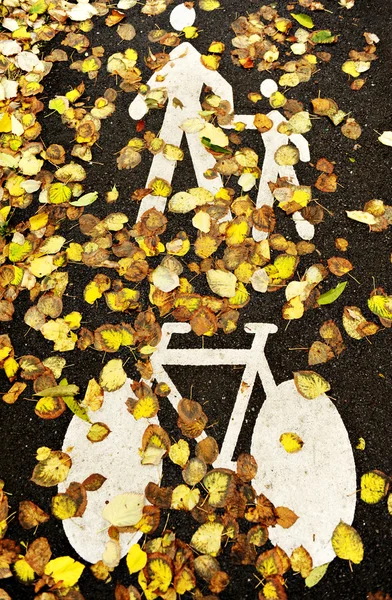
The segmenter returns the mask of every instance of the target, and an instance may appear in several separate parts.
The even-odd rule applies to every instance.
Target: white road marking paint
[[[260,91],[262,95],[268,98],[274,93],[278,90],[278,86],[276,82],[272,79],[266,79],[261,83],[260,87]]]
[[[277,130],[278,124],[288,121],[278,110],[273,110],[266,114],[273,122],[273,127],[268,131],[261,135],[265,148],[265,153],[261,169],[262,175],[258,184],[258,193],[255,207],[259,208],[264,204],[273,206],[275,200],[269,186],[269,182],[276,182],[279,177],[286,177],[291,184],[300,185],[295,170],[293,166],[281,166],[277,164],[274,158],[276,152],[282,145],[286,145],[290,142],[298,148],[300,159],[303,162],[310,162],[309,145],[305,137],[301,134],[284,135]],[[315,230],[314,226],[303,218],[299,210],[293,214],[293,219],[295,223],[297,231],[300,237],[305,240],[309,240],[313,238]],[[235,121],[245,123],[247,129],[256,129],[254,122],[254,115],[236,115]],[[253,228],[252,235],[255,240],[259,241],[267,238],[269,234]]]
[[[198,185],[205,188],[215,195],[223,184],[220,176],[210,180],[204,177],[204,173],[215,166],[215,158],[205,150],[198,134],[186,134],[180,129],[180,125],[188,118],[195,118],[202,109],[199,99],[204,84],[212,88],[213,92],[229,102],[233,107],[233,95],[232,86],[216,71],[212,71],[205,68],[200,60],[201,55],[190,43],[184,42],[170,52],[170,61],[158,72],[151,77],[147,83],[151,89],[164,87],[168,94],[167,106],[160,136],[167,143],[179,146],[185,134],[193,163]],[[147,180],[146,185],[155,177],[162,177],[171,183],[176,165],[176,161],[170,161],[160,152],[154,156]],[[146,210],[154,207],[158,210],[164,212],[167,199],[162,197],[147,195],[140,204],[137,220],[139,220]],[[132,119],[141,119],[148,110],[143,97],[139,93],[130,105],[129,112]],[[174,106],[173,101],[176,97],[183,105],[182,109]],[[157,76],[165,78],[163,83],[155,81]]]
[[[175,30],[180,31],[185,27],[192,26],[196,18],[196,13],[193,7],[189,8],[184,4],[180,4],[173,9],[170,16],[170,23]]]
[[[205,68],[200,61],[200,54],[189,42],[185,42],[170,52],[170,61],[157,73],[152,76],[147,85],[152,89],[165,87],[168,95],[167,106],[160,136],[167,143],[180,146],[184,133],[180,126],[187,118],[196,118],[201,108],[199,100],[204,83],[212,88],[213,92],[234,106],[232,86],[216,71],[211,71]],[[256,204],[257,208],[265,204],[272,206],[275,200],[267,183],[276,181],[280,177],[286,177],[290,183],[300,185],[293,166],[279,166],[275,161],[274,156],[277,149],[291,142],[298,148],[301,161],[306,162],[310,161],[309,144],[302,134],[285,135],[278,132],[277,127],[280,123],[287,120],[279,111],[273,110],[267,114],[275,124],[271,129],[261,135],[265,148],[265,153]],[[204,178],[204,173],[215,166],[215,158],[205,150],[198,134],[185,134],[186,136],[198,184],[215,194],[223,184],[220,175],[213,179]],[[162,177],[171,183],[177,162],[166,159],[162,152],[153,157],[146,185],[155,177]],[[137,220],[148,210],[154,207],[161,212],[165,210],[167,198],[148,195],[143,198],[140,205]],[[303,218],[298,210],[293,216],[297,232],[302,239],[309,240],[314,237],[314,226]],[[143,97],[139,93],[128,108],[131,118],[139,120],[147,113],[147,107]],[[265,95],[269,97],[275,91],[276,83],[268,78],[261,85]],[[253,123],[254,115],[236,115],[235,120],[245,122],[248,129],[256,129]],[[253,228],[252,235],[257,242],[266,239],[268,234]],[[173,98],[181,101],[183,108],[174,107]],[[157,75],[164,77],[164,85],[156,81]],[[229,220],[232,216],[228,214],[223,220]]]
[[[279,526],[269,529],[269,536],[272,542],[279,545],[289,554],[295,548],[303,544],[312,557],[314,567],[332,561],[335,556],[331,542],[332,532],[341,519],[350,525],[354,518],[356,499],[356,473],[354,459],[348,433],[340,416],[332,401],[324,394],[313,400],[307,400],[298,393],[292,380],[278,385],[274,394],[268,394],[257,419],[252,440],[251,453],[255,456],[259,469],[253,484],[256,490],[266,495],[275,506],[286,506],[295,512],[299,518],[291,528],[285,530]],[[298,453],[288,454],[278,440],[283,432],[293,432],[298,434],[305,444]]]
[[[88,493],[88,501],[85,513],[82,517],[70,519],[63,521],[64,530],[71,545],[84,560],[94,563],[101,559],[109,537],[107,531],[110,524],[102,518],[101,514],[106,502],[118,495],[127,492],[143,493],[149,481],[159,482],[162,468],[148,465],[141,465],[141,459],[138,451],[141,446],[142,436],[147,426],[145,419],[136,421],[127,410],[125,403],[128,397],[132,396],[129,378],[121,389],[112,393],[105,393],[104,402],[100,410],[88,413],[93,422],[104,422],[112,432],[100,443],[91,443],[86,437],[90,424],[74,416],[71,421],[66,433],[63,444],[63,450],[68,452],[72,459],[72,465],[67,481],[58,486],[60,492],[64,492],[71,481],[82,482],[91,474],[96,473],[104,475],[107,479],[99,490]],[[131,544],[136,542],[142,535],[140,532],[133,534],[120,534],[121,554],[123,557]],[[148,423],[158,423],[157,419],[150,419]]]
[[[270,530],[270,538],[288,552],[302,544],[310,552],[315,566],[331,561],[334,556],[330,541],[333,530],[341,519],[350,524],[354,516],[356,501],[356,472],[350,440],[340,416],[332,402],[324,394],[311,402],[297,393],[293,380],[276,385],[265,355],[264,349],[268,334],[278,331],[274,324],[254,323],[245,325],[245,331],[255,335],[250,349],[184,349],[168,348],[171,336],[176,333],[184,334],[190,331],[190,324],[182,323],[163,324],[161,342],[151,358],[155,378],[170,385],[171,392],[168,398],[175,410],[182,396],[165,370],[168,365],[185,366],[246,365],[219,457],[213,466],[236,468],[233,457],[257,374],[262,381],[266,398],[256,422],[251,444],[251,451],[260,467],[254,482],[256,492],[263,493],[277,506],[288,506],[300,517],[291,529],[283,529],[278,526]],[[129,380],[119,391],[106,395],[103,407],[93,415],[95,420],[105,422],[111,429],[110,435],[102,443],[92,444],[85,438],[89,425],[76,417],[72,419],[63,444],[63,451],[73,446],[71,453],[73,464],[68,481],[82,481],[94,471],[109,477],[100,490],[88,494],[88,505],[84,517],[65,521],[64,528],[71,544],[86,561],[95,562],[101,558],[107,538],[107,524],[100,515],[105,501],[127,491],[142,493],[147,483],[160,481],[161,470],[156,467],[141,466],[138,451],[146,422],[134,420],[125,408],[125,402],[130,393]],[[287,454],[279,442],[280,434],[290,431],[297,433],[304,441],[304,448],[296,454]],[[130,543],[130,535],[121,535],[121,549],[124,556]],[[58,489],[63,492],[68,484],[62,484]],[[133,543],[141,536],[133,536]]]

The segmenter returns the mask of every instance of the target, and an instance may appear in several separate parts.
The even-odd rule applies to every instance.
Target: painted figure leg
[[[173,107],[169,107],[166,112],[163,125],[159,136],[166,142],[176,146],[180,146],[183,135],[183,131],[179,128],[178,115],[173,111],[178,110]],[[171,183],[177,162],[166,159],[162,152],[155,155],[152,162],[146,184],[147,187],[150,181],[156,177],[161,177]],[[166,206],[167,198],[158,196],[153,196],[150,194],[144,197],[140,205],[137,220],[138,222],[144,213],[148,210],[154,207],[160,212],[164,212]],[[171,103],[170,98],[167,103]],[[184,119],[181,117],[180,122]]]

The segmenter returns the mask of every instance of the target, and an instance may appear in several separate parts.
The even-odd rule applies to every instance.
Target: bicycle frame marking
[[[258,323],[249,323],[245,325],[245,332],[255,334],[251,347],[246,349],[169,349],[168,346],[172,335],[177,333],[182,334],[192,331],[188,323],[164,324],[162,330],[162,339],[156,352],[152,355],[151,360],[155,380],[166,382],[171,390],[168,398],[176,412],[178,403],[182,397],[164,367],[172,365],[187,366],[216,366],[220,365],[231,366],[245,365],[241,384],[238,391],[228,428],[225,435],[220,454],[214,466],[224,466],[228,468],[235,466],[232,458],[243,423],[246,411],[257,375],[260,376],[266,395],[276,394],[276,385],[264,353],[264,349],[268,334],[277,332],[277,328],[274,324]],[[204,432],[197,440],[203,439],[208,434]]]

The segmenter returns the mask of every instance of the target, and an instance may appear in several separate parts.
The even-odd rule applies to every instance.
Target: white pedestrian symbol
[[[232,86],[218,72],[207,69],[202,63],[200,54],[189,42],[184,42],[170,52],[170,59],[167,64],[150,78],[147,84],[151,90],[165,88],[167,95],[167,105],[160,136],[167,143],[180,147],[184,132],[180,127],[186,119],[197,117],[201,108],[200,95],[204,85],[209,86],[215,94],[229,102],[234,109],[233,91]],[[273,127],[261,135],[265,146],[265,153],[256,204],[257,208],[264,204],[272,206],[275,201],[267,183],[274,182],[280,177],[287,177],[289,183],[299,185],[294,166],[279,166],[274,159],[276,150],[290,141],[298,148],[301,162],[310,161],[309,144],[302,134],[286,135],[278,131],[278,124],[288,121],[279,111],[273,110],[267,114],[273,122]],[[198,184],[215,194],[223,184],[220,175],[213,179],[205,178],[204,173],[215,166],[215,158],[204,148],[199,134],[185,134],[187,141]],[[162,152],[154,156],[145,186],[156,177],[162,177],[171,184],[177,162],[166,159]],[[179,30],[194,21],[194,10],[180,5],[173,10],[171,17],[172,26]],[[139,208],[137,220],[148,210],[154,207],[163,213],[168,199],[148,194],[143,198]],[[302,239],[311,240],[314,235],[314,226],[304,219],[298,210],[293,216],[298,234]],[[133,120],[142,119],[148,110],[144,97],[139,93],[129,106],[129,113]],[[261,90],[265,97],[269,97],[278,87],[272,79],[262,81]],[[245,122],[248,129],[256,129],[253,120],[255,115],[236,115],[232,123]],[[257,242],[266,238],[268,234],[253,228],[252,236]],[[177,107],[172,100],[181,101],[182,108]],[[230,219],[229,214],[224,219]]]
[[[290,529],[284,529],[279,526],[270,529],[270,539],[289,553],[302,544],[312,556],[314,567],[328,562],[335,558],[331,542],[332,532],[341,519],[349,525],[353,521],[356,502],[356,472],[352,450],[347,431],[339,414],[331,400],[324,394],[310,402],[299,394],[292,380],[276,385],[265,355],[264,349],[268,334],[276,332],[276,325],[261,323],[250,323],[245,326],[245,331],[255,335],[250,349],[177,349],[168,347],[172,335],[178,333],[185,334],[191,330],[187,323],[163,324],[161,341],[151,358],[155,380],[168,383],[171,390],[168,398],[175,410],[182,397],[165,369],[168,365],[187,366],[245,365],[241,383],[218,459],[213,465],[235,469],[234,454],[256,378],[260,377],[266,397],[256,421],[249,448],[258,463],[258,472],[253,484],[258,493],[263,493],[277,506],[287,506],[300,517]],[[125,402],[132,393],[129,380],[119,391],[106,394],[102,408],[89,416],[96,421],[105,423],[112,430],[108,437],[98,444],[92,444],[85,437],[91,425],[74,416],[70,424],[63,443],[63,450],[71,449],[70,454],[73,462],[68,481],[82,481],[94,471],[108,478],[99,490],[88,495],[88,503],[84,516],[64,521],[64,528],[71,544],[84,559],[94,563],[101,559],[107,540],[107,522],[100,516],[105,503],[121,493],[130,492],[143,493],[148,481],[160,482],[162,467],[141,465],[138,451],[146,424],[142,421],[135,421],[128,411]],[[280,442],[280,435],[286,432],[296,432],[304,442],[302,450],[295,454],[287,454]],[[136,542],[142,534],[121,534],[122,556],[126,553],[131,541]],[[67,483],[59,485],[59,491],[65,491]],[[155,417],[149,423],[159,423]],[[220,398],[211,399],[218,403]]]
[[[151,77],[147,83],[151,89],[165,88],[168,96],[166,110],[160,136],[165,142],[180,147],[184,132],[179,126],[188,118],[195,118],[201,110],[200,97],[202,90],[205,85],[209,86],[216,95],[229,102],[233,108],[233,95],[232,86],[216,71],[209,70],[200,62],[201,55],[190,43],[184,42],[170,52],[170,60],[165,66]],[[215,164],[215,158],[206,151],[198,135],[186,134],[186,137],[198,184],[215,194],[223,184],[220,175],[214,179],[207,179],[203,174],[208,170],[213,168]],[[162,177],[171,183],[176,165],[175,161],[167,160],[163,154],[159,153],[154,156],[147,180],[146,185],[155,177]],[[141,218],[145,211],[153,207],[164,213],[167,198],[148,195],[143,198],[140,206],[137,221]],[[133,119],[138,120],[144,116],[148,109],[143,96],[139,94],[130,104],[129,113]],[[172,16],[171,22],[174,28],[180,30],[194,20],[189,20],[190,9],[185,8],[185,12]],[[173,100],[182,102],[182,108],[176,107]],[[162,83],[157,81],[157,77],[165,79]],[[181,9],[181,5],[176,9]]]

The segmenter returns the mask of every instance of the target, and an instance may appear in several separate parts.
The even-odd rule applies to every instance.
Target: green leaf
[[[85,194],[78,199],[78,200],[70,202],[71,206],[81,207],[90,205],[96,201],[98,197],[98,192],[91,192],[86,194]]]
[[[78,401],[72,396],[64,396],[63,399],[64,402],[67,406],[76,416],[85,421],[90,422],[90,418],[89,417],[86,409],[84,406],[80,405]],[[69,388],[72,387],[78,387],[69,385],[67,379],[63,378],[59,383],[59,387]]]
[[[311,42],[315,44],[328,44],[336,42],[338,38],[338,36],[332,35],[330,30],[319,30],[314,32],[313,32],[310,37]]]
[[[304,14],[300,14],[290,13],[293,18],[302,26],[305,27],[310,28],[310,29],[314,27],[314,24],[312,18],[308,15]]]
[[[60,385],[48,388],[34,394],[35,396],[44,397],[75,396],[79,391],[79,387],[73,384],[68,385]]]
[[[29,14],[41,14],[45,13],[47,9],[47,5],[45,1],[46,0],[38,0],[38,1],[31,5],[30,9],[29,10]]]
[[[328,568],[329,564],[330,563],[326,563],[326,564],[321,565],[313,569],[312,570],[309,575],[305,579],[305,583],[306,587],[310,588],[316,585],[324,576]]]
[[[317,301],[319,305],[327,305],[333,303],[343,292],[348,282],[344,280],[344,282],[338,284],[336,287],[329,290],[320,296]]]
[[[210,139],[206,137],[202,137],[201,140],[203,145],[214,152],[215,152],[223,154],[231,154],[231,151],[227,149],[217,145],[211,143]]]
[[[64,396],[63,400],[67,406],[76,416],[85,421],[90,422],[90,419],[87,412],[85,408],[77,402],[74,397],[70,396]]]

